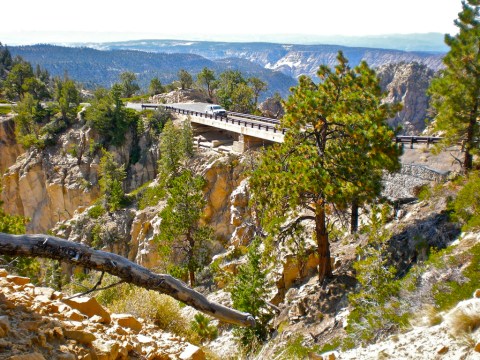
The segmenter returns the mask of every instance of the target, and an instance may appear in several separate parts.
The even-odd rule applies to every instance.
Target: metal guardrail
[[[227,111],[228,116],[229,115],[247,118],[253,120],[276,124],[280,124],[280,121],[277,119],[270,118],[259,116],[249,114],[239,113],[235,112]]]
[[[439,143],[443,138],[441,137],[417,136],[396,136],[395,138],[395,142],[398,143],[405,144],[410,144],[410,148],[412,149],[414,143],[426,143],[428,148],[429,144]]]
[[[254,120],[279,125],[280,121],[276,119],[234,112],[227,112],[227,117],[206,114],[202,112],[182,109],[166,105],[158,104],[142,104],[142,109],[150,108],[154,108],[156,109],[161,106],[168,110],[187,115],[191,115],[218,120],[223,122],[241,125],[253,128],[264,129],[267,131],[280,132],[284,134],[288,131],[284,128],[280,130],[277,127],[263,124],[253,123],[246,120],[233,119],[229,119],[228,115],[245,118],[246,119]],[[413,144],[418,143],[424,143],[428,146],[439,142],[444,138],[440,137],[419,136],[397,136],[393,139],[396,143],[405,144],[410,144],[410,148],[413,148]]]
[[[266,118],[245,114],[229,112],[227,116],[212,115],[192,110],[188,110],[174,107],[166,105],[156,104],[142,104],[142,109],[151,108],[156,109],[161,106],[168,110],[181,114],[213,119],[222,122],[234,124],[241,126],[249,127],[255,129],[263,130],[269,132],[285,134],[287,129],[279,129],[275,126],[265,124],[257,123],[246,120],[237,119],[229,118],[228,115],[232,115],[243,118],[247,119],[260,121],[267,122],[259,119],[265,119],[274,120],[272,119]],[[279,124],[275,122],[274,124]]]

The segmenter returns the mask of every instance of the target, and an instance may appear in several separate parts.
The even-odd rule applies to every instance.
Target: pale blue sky
[[[317,36],[338,35],[361,36],[365,35],[439,32],[452,34],[456,32],[453,22],[461,8],[461,0],[287,0],[242,0],[233,2],[216,0],[145,0],[141,1],[121,0],[85,0],[74,2],[62,0],[20,0],[2,2],[2,20],[0,24],[0,41],[9,44],[48,42],[104,41],[149,38],[191,39],[244,41],[248,40],[259,41],[281,34],[303,34]]]

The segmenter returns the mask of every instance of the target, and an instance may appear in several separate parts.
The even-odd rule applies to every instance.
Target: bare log
[[[0,233],[0,254],[14,256],[22,256],[48,258],[58,260],[102,272],[106,272],[118,277],[124,281],[144,288],[166,294],[202,312],[228,323],[244,326],[254,326],[255,320],[250,314],[241,312],[210,301],[202,294],[190,288],[181,281],[167,274],[156,274],[147,269],[116,254],[92,249],[84,245],[68,241],[48,235],[39,234],[33,235],[13,235]]]

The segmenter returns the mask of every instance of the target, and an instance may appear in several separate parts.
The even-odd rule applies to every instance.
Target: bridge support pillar
[[[256,138],[251,136],[240,134],[239,133],[238,139],[233,142],[232,152],[233,151],[237,153],[242,153],[249,149],[255,148],[258,147],[265,145],[265,141],[264,139]]]

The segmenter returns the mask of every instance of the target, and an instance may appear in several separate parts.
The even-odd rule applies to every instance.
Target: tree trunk
[[[188,231],[186,238],[189,245],[189,247],[187,251],[187,264],[189,276],[190,286],[193,287],[195,286],[195,271],[193,266],[194,260],[194,251],[195,241],[192,236],[190,231],[189,233]]]
[[[193,286],[195,285],[195,275],[194,270],[189,270],[189,274],[190,286],[194,287]]]
[[[358,202],[355,200],[354,199],[351,205],[351,218],[350,231],[352,235],[358,231],[358,219],[359,215],[358,213],[359,209]]]
[[[255,326],[255,320],[250,314],[241,312],[210,301],[203,295],[188,287],[182,282],[169,275],[161,274],[156,274],[147,269],[116,254],[92,249],[84,245],[42,234],[32,235],[13,235],[0,233],[0,253],[5,255],[49,258],[95,270],[109,273],[128,283],[169,295],[178,300],[220,320],[229,323],[244,326]]]
[[[317,251],[319,259],[319,283],[321,283],[328,277],[332,276],[332,272],[328,234],[326,224],[325,204],[323,200],[319,200],[316,205],[315,224],[316,237],[317,243]]]

